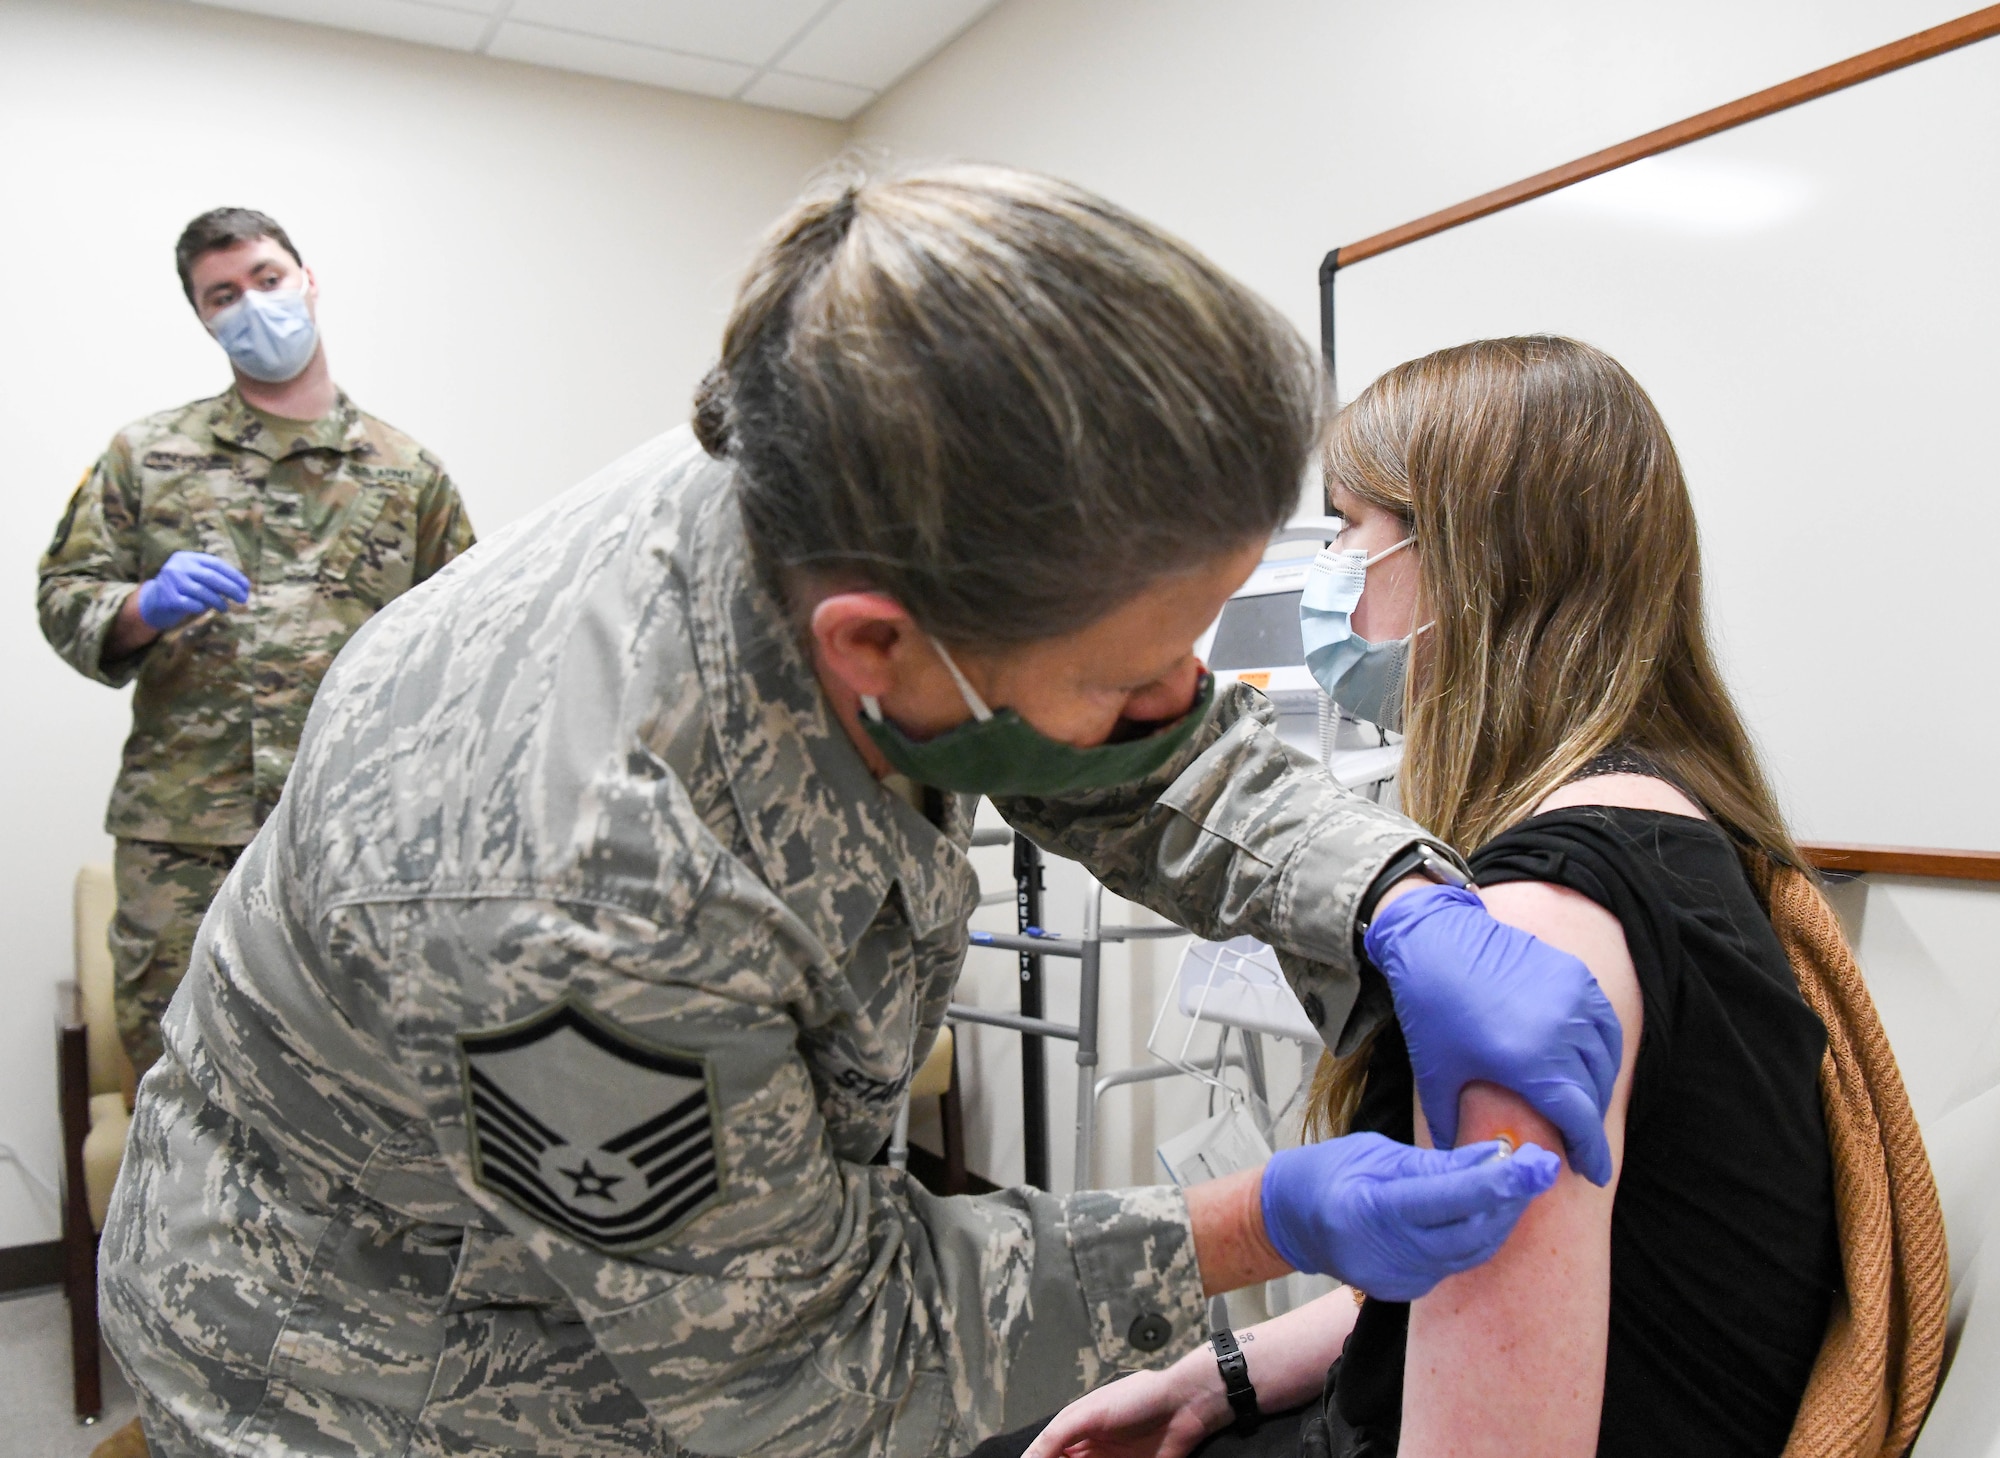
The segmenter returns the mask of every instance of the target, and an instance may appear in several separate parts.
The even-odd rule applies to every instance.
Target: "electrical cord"
[[[51,1200],[59,1203],[60,1196],[56,1186],[44,1178],[28,1165],[15,1148],[9,1144],[0,1143],[0,1162],[9,1162],[16,1166],[25,1177],[45,1192]]]

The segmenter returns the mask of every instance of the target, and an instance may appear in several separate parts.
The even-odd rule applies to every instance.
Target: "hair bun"
[[[692,425],[697,440],[712,458],[723,459],[729,455],[732,443],[732,435],[729,418],[728,377],[719,362],[705,374],[695,392]]]
[[[843,240],[855,221],[859,206],[859,200],[862,184],[859,179],[850,179],[827,209],[823,224],[830,244],[837,244]]]

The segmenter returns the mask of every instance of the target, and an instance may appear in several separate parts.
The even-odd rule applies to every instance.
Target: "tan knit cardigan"
[[[1918,1432],[1938,1384],[1949,1299],[1948,1262],[1941,1206],[1922,1139],[1880,1020],[1833,910],[1809,876],[1767,861],[1751,870],[1806,1001],[1827,1027],[1828,1047],[1820,1078],[1829,1141],[1845,1281],[1784,1452],[1784,1458],[1901,1458]]]

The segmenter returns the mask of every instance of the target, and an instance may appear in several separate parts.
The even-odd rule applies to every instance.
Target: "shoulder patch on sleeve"
[[[718,1198],[723,1188],[714,1084],[706,1058],[649,1045],[568,999],[521,1022],[458,1037],[474,1174],[479,1183],[551,1228],[610,1254],[626,1254],[656,1246]]]
[[[85,470],[69,500],[68,504],[45,555],[52,558],[58,555],[66,545],[78,514],[83,505],[84,495],[96,470],[94,466]]]

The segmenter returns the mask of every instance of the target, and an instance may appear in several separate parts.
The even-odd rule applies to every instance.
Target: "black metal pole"
[[[1334,279],[1340,264],[1338,248],[1326,254],[1319,268],[1320,314],[1320,346],[1326,372],[1329,397],[1337,403],[1338,397],[1336,370]]]
[[[1021,1040],[1023,1095],[1024,1183],[1045,1190],[1049,1185],[1049,1157],[1045,1042],[1041,1036],[1024,1035]],[[1026,836],[1016,833],[1013,840],[1013,868],[1016,886],[1017,929],[1025,934],[1030,927],[1040,928],[1043,914],[1043,869],[1039,850]],[[1043,956],[1023,950],[1019,955],[1019,1011],[1023,1017],[1043,1017]]]

